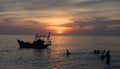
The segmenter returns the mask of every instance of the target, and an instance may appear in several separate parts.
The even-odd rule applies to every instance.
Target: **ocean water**
[[[34,38],[34,36],[30,35],[0,35],[0,69],[120,69],[120,36],[53,36],[51,37],[52,41],[52,46],[50,46],[46,49],[20,49],[18,44],[16,40],[17,38],[26,41],[32,42],[32,41]],[[110,64],[108,66],[105,61],[101,61],[100,59],[100,55],[97,55],[93,54],[93,50],[95,50],[96,49],[103,51],[101,50],[110,50],[111,60]],[[71,54],[68,56],[66,55],[66,51],[68,48]]]

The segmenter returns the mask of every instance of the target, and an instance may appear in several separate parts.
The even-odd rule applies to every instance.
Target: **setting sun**
[[[63,31],[58,31],[58,34],[61,34],[62,32]]]
[[[74,28],[69,27],[57,26],[47,26],[46,29],[47,30],[51,31],[53,34],[67,34],[72,31],[80,29],[77,27],[72,27]]]
[[[58,32],[56,33],[61,34],[62,34],[63,30],[61,27],[58,27]]]

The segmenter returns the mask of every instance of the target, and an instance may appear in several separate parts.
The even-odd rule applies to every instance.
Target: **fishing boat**
[[[17,39],[17,41],[19,45],[20,48],[35,48],[39,49],[48,48],[46,47],[51,46],[50,31],[48,35],[48,36],[36,34],[35,37],[34,41],[32,43],[28,42],[26,42],[22,40]]]

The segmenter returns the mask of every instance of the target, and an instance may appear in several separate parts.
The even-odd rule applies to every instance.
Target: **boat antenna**
[[[39,34],[38,32],[35,36],[34,40],[38,40]]]
[[[44,41],[45,34],[46,30],[45,32],[45,27],[43,23],[43,35],[42,36]]]
[[[48,38],[50,38],[50,31],[48,34]]]

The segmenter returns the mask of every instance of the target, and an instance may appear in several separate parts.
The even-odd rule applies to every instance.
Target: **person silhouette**
[[[95,53],[93,54],[96,54],[96,50],[92,51]]]
[[[100,53],[100,51],[98,49],[96,53],[97,53],[98,56]]]
[[[106,51],[104,49],[103,51],[104,55]]]
[[[110,64],[110,60],[111,56],[110,54],[110,50],[108,50],[106,56],[105,54],[106,60],[106,64]]]
[[[108,50],[107,53],[108,55],[110,52],[110,50]]]
[[[105,58],[105,57],[104,53],[102,53],[102,55],[100,57],[103,62]]]
[[[67,50],[66,55],[69,56],[70,54],[69,50]]]

